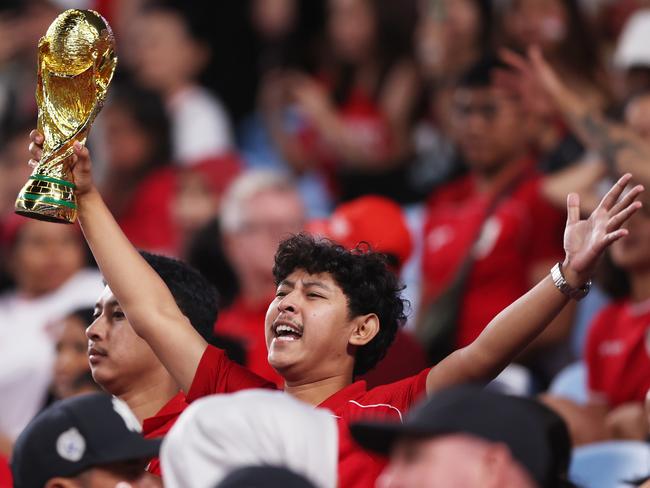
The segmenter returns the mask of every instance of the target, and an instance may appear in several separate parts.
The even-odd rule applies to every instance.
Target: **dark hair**
[[[469,88],[488,88],[494,84],[494,77],[497,71],[502,70],[509,70],[510,68],[496,56],[489,54],[483,57],[467,68],[460,76],[456,83],[456,87]]]
[[[76,309],[68,314],[67,313],[67,317],[73,317],[78,319],[83,324],[84,328],[89,326],[93,321],[94,312],[93,308],[85,307]]]
[[[354,376],[362,375],[374,367],[385,355],[394,338],[399,325],[406,321],[405,308],[407,301],[401,298],[403,288],[395,275],[387,267],[385,258],[382,254],[372,251],[367,244],[362,243],[355,249],[350,251],[325,239],[320,239],[304,234],[297,234],[281,242],[275,257],[273,272],[276,284],[280,283],[290,274],[299,268],[310,274],[329,273],[346,296],[350,317],[373,313],[379,317],[380,329],[376,336],[366,345],[359,347],[355,355]]]
[[[197,332],[207,341],[211,340],[214,326],[218,315],[218,295],[216,289],[197,270],[178,260],[140,250],[141,255],[161,278],[169,289],[182,313],[187,317]]]
[[[164,103],[160,95],[153,91],[134,84],[121,83],[112,87],[108,102],[109,106],[116,107],[126,112],[141,130],[146,133],[151,143],[151,151],[146,161],[142,161],[142,168],[147,170],[153,167],[168,164],[172,156],[171,123],[166,111]]]

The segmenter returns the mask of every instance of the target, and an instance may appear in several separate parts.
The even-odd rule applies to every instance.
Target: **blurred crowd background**
[[[19,218],[12,213],[16,195],[29,176],[28,134],[36,125],[36,44],[54,18],[65,8],[93,8],[107,18],[115,33],[119,63],[108,97],[89,139],[98,187],[127,236],[139,248],[181,258],[196,267],[219,288],[222,309],[213,340],[264,377],[280,381],[267,362],[262,322],[275,287],[271,273],[275,248],[283,237],[306,229],[352,247],[363,240],[384,253],[403,279],[411,306],[409,318],[387,357],[367,379],[374,385],[416,373],[452,349],[470,343],[498,312],[526,291],[563,257],[562,241],[567,193],[578,192],[587,213],[613,178],[628,171],[650,188],[650,2],[637,0],[243,0],[234,2],[118,0],[3,0],[0,7],[0,451],[8,456],[13,439],[46,403],[96,388],[89,374],[84,331],[103,286],[78,228]],[[571,305],[497,381],[504,390],[523,395],[539,395],[567,419],[576,445],[611,438],[645,439],[649,428],[643,405],[650,380],[650,214],[646,208],[630,221],[630,236],[615,245],[592,292],[583,302]]]

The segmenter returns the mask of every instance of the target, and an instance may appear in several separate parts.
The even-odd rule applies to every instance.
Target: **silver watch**
[[[585,297],[590,291],[592,284],[591,280],[586,283],[580,288],[575,288],[568,284],[562,272],[561,263],[557,262],[551,270],[551,276],[556,287],[566,296],[577,301]]]

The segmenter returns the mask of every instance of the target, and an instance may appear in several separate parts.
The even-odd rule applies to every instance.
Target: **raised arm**
[[[650,182],[650,166],[646,163],[650,158],[650,145],[628,127],[607,119],[598,109],[569,88],[560,78],[543,57],[539,48],[533,46],[529,51],[527,59],[511,51],[503,51],[502,58],[518,72],[520,83],[526,84],[531,92],[542,92],[542,99],[546,95],[563,116],[566,122],[585,145],[598,152],[609,167],[619,173],[630,172],[634,174],[636,179],[645,183]]]
[[[550,274],[531,290],[496,316],[474,342],[464,348],[457,350],[432,368],[427,379],[427,392],[431,393],[446,386],[473,381],[489,381],[495,377],[534,339],[547,327],[568,302],[569,298],[556,287]],[[562,271],[567,282],[572,288],[579,288],[589,281],[600,256],[609,245],[627,234],[628,230],[621,227],[630,216],[642,206],[635,198],[644,190],[640,184],[621,197],[632,175],[626,173],[611,189],[587,220],[580,220],[580,205],[578,194],[569,194],[567,201],[568,216],[564,237],[565,259],[562,265]]]
[[[171,293],[160,277],[146,262],[125,236],[99,194],[92,180],[90,155],[87,148],[75,142],[73,160],[73,174],[76,187],[79,220],[85,237],[106,282],[116,297],[135,332],[146,341],[183,390],[187,392],[191,384],[199,362],[206,347],[206,343],[178,308]],[[34,159],[39,160],[41,155],[42,136],[34,130],[30,136],[32,140],[30,150]]]

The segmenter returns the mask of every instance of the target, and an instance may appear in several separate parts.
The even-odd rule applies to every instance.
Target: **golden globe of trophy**
[[[16,213],[40,220],[72,224],[76,219],[77,209],[71,166],[74,141],[84,144],[93,121],[101,109],[117,63],[114,38],[111,28],[103,17],[94,11],[70,9],[64,12],[55,19],[38,43],[38,78],[36,94],[38,109],[38,129],[44,135],[43,154],[28,181],[18,195],[15,208]]]

